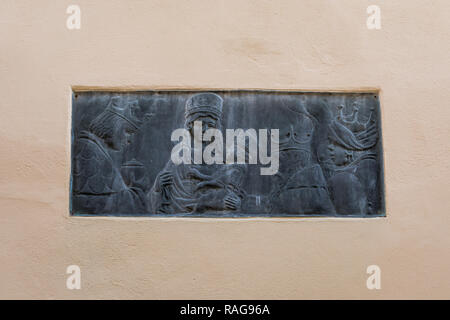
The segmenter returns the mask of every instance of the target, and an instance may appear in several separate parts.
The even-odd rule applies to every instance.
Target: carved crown
[[[106,109],[106,111],[113,113],[126,121],[132,125],[136,129],[138,129],[142,123],[142,120],[139,119],[139,104],[137,100],[124,101],[121,97],[116,96],[111,99]]]
[[[221,116],[222,112],[223,99],[219,95],[212,93],[200,93],[192,96],[187,100],[186,105],[185,114],[186,118],[196,113],[208,113],[213,115],[219,118]]]
[[[369,119],[364,122],[361,122],[358,115],[359,111],[359,106],[355,103],[353,103],[352,110],[351,114],[344,114],[344,106],[339,104],[338,109],[338,115],[336,116],[336,120],[349,129],[353,132],[356,133],[366,130],[374,121],[373,113],[373,109],[370,110],[370,114]]]

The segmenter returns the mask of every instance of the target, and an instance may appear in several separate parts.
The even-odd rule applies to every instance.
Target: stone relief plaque
[[[265,91],[220,91],[208,92],[173,91],[113,92],[75,92],[72,98],[72,128],[70,213],[79,216],[132,216],[195,217],[304,216],[371,217],[384,216],[384,187],[379,98],[376,93],[320,93]]]

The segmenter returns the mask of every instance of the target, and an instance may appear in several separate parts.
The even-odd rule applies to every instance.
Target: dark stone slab
[[[70,209],[72,215],[229,217],[252,216],[351,216],[368,217],[385,215],[382,149],[379,98],[375,93],[317,93],[254,91],[218,91],[211,93],[180,91],[148,91],[144,92],[79,92],[73,94]],[[223,164],[194,163],[194,152],[186,157],[191,163],[173,164],[170,154],[179,140],[171,141],[171,136],[175,129],[185,128],[192,138],[194,121],[201,121],[204,130],[217,127],[223,135]],[[250,138],[243,148],[236,147],[232,151],[245,155],[244,163],[226,163],[226,129],[255,129],[254,143],[258,146],[257,154],[252,153]],[[263,175],[261,169],[275,164],[262,164],[259,152],[265,144],[259,129],[267,129],[268,154],[274,156],[279,149],[279,164],[273,174]],[[200,143],[202,153],[210,142]],[[220,153],[217,149],[211,154],[219,159]],[[276,128],[279,136],[276,142]]]

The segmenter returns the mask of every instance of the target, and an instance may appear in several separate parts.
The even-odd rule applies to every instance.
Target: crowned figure
[[[279,142],[280,164],[279,172],[275,175],[270,197],[272,212],[278,212],[290,214],[321,215],[325,214],[332,215],[335,211],[328,192],[327,183],[317,158],[315,149],[318,136],[321,131],[320,125],[323,121],[324,116],[318,113],[327,113],[327,106],[320,104],[305,104],[298,100],[287,99],[284,103],[286,107],[278,111],[277,119],[280,123],[280,138]]]
[[[118,96],[112,98],[105,109],[91,122],[87,130],[80,133],[74,146],[72,197],[72,206],[79,214],[142,214],[148,211],[145,193],[140,185],[129,176],[124,179],[121,172],[121,168],[116,164],[121,161],[117,159],[126,146],[130,143],[132,137],[138,130],[142,124],[142,114],[137,100],[127,101]],[[134,159],[133,166],[137,166],[138,162]],[[127,163],[126,168],[132,166]]]
[[[196,164],[190,161],[193,164],[174,164],[170,159],[163,170],[157,175],[153,187],[150,191],[149,196],[153,214],[186,214],[224,211],[233,212],[239,209],[244,195],[241,186],[245,167],[241,165],[215,164]],[[219,95],[212,93],[201,93],[191,96],[187,101],[185,107],[185,127],[194,138],[194,121],[202,122],[202,135],[209,129],[221,129],[223,99]]]
[[[358,116],[358,107],[353,104],[353,113],[349,116],[344,115],[342,111],[343,107],[338,107],[339,113],[330,123],[328,129],[328,146],[322,163],[328,182],[330,194],[337,212],[343,215],[358,215],[375,214],[379,210],[376,206],[379,201],[379,189],[377,156],[375,150],[378,140],[378,128],[373,110],[369,110],[370,114],[367,121],[361,121]]]

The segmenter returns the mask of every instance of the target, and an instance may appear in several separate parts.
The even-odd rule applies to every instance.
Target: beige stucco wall
[[[245,0],[111,1],[31,1],[1,0],[0,8],[0,298],[377,298],[450,298],[450,143],[450,36],[449,0],[424,1],[416,0],[389,1],[333,0],[251,1]],[[226,219],[78,218],[69,216],[70,136],[70,95],[72,86],[135,87],[310,89],[319,90],[380,90],[385,164],[387,219]],[[369,291],[366,287],[366,266],[378,264],[382,271],[382,290]],[[66,266],[79,264],[82,274],[82,290],[66,290]],[[72,3],[81,5],[81,30],[66,29],[66,7]],[[368,30],[366,26],[368,4],[377,4],[381,7],[382,30]]]

